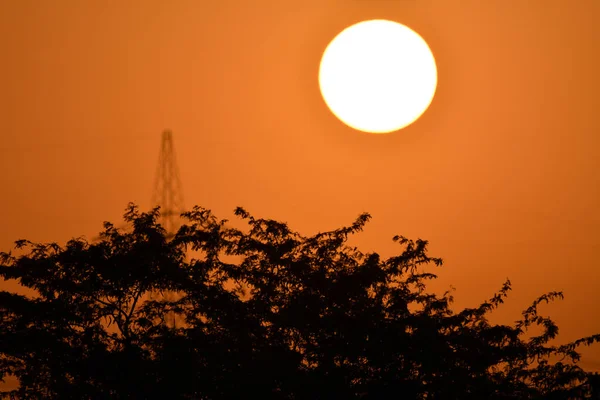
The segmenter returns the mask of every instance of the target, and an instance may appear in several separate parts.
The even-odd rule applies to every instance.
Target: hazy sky
[[[431,240],[431,254],[445,259],[436,288],[456,287],[456,307],[473,306],[491,296],[508,276],[515,290],[498,319],[512,323],[535,296],[550,290],[564,290],[566,300],[543,309],[558,319],[562,341],[600,331],[600,273],[597,252],[600,247],[600,121],[599,117],[600,69],[600,0],[464,0],[457,2],[442,0],[250,0],[244,1],[150,0],[119,2],[67,0],[18,0],[0,2],[0,112],[3,134],[0,144],[1,204],[0,250],[10,250],[13,240],[58,241],[99,232],[103,220],[119,221],[128,200],[149,208],[162,130],[172,129],[187,207],[196,204],[212,209],[220,218],[232,218],[233,207],[241,205],[259,217],[280,219],[306,234],[347,225],[364,210],[374,218],[356,243],[389,257],[396,249],[390,238],[396,234]],[[320,56],[331,39],[344,28],[361,20],[387,18],[410,26],[428,42],[438,63],[439,85],[431,106],[419,121],[405,129],[388,135],[373,135],[351,130],[331,114],[320,97],[317,78]],[[585,359],[588,367],[600,367],[600,348]]]

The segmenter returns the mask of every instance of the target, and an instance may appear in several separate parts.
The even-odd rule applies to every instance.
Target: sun
[[[331,111],[345,124],[360,131],[375,133],[387,133],[399,130],[413,123],[423,114],[432,102],[437,86],[437,69],[434,57],[428,45],[422,37],[406,26],[389,20],[368,20],[350,26],[337,35],[326,48],[322,57],[319,70],[319,86],[325,102]]]

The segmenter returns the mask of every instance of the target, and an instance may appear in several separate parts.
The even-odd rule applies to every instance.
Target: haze
[[[0,67],[2,139],[0,146],[0,170],[2,184],[0,250],[9,250],[17,239],[63,242],[74,236],[97,234],[104,220],[119,221],[129,200],[149,209],[162,130],[172,129],[187,207],[198,204],[211,209],[222,218],[232,218],[233,207],[241,205],[256,215],[286,221],[295,229],[308,234],[349,224],[364,210],[374,217],[357,242],[364,250],[375,250],[388,257],[397,249],[391,239],[395,234],[430,240],[431,254],[445,259],[436,288],[456,287],[456,307],[479,305],[510,278],[515,288],[505,307],[496,314],[500,321],[513,322],[536,295],[552,290],[563,290],[567,299],[544,309],[561,325],[561,342],[600,331],[598,250],[600,246],[600,123],[598,112],[600,85],[599,32],[600,2],[593,0],[480,1],[390,0],[221,1],[217,2],[143,0],[123,3],[21,0],[0,2]],[[414,29],[428,42],[437,60],[439,82],[435,98],[423,117],[405,129],[389,135],[372,135],[351,130],[330,113],[319,94],[317,75],[322,52],[334,35],[355,22],[376,18],[393,19]],[[600,351],[584,348],[583,368],[600,369]]]

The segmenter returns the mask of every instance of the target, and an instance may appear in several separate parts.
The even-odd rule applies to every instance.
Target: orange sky
[[[0,1],[0,112],[3,135],[0,143],[1,205],[0,249],[9,250],[14,240],[64,241],[73,236],[96,234],[105,220],[119,221],[128,200],[149,208],[162,129],[173,129],[186,205],[198,204],[212,209],[219,217],[232,218],[233,207],[241,205],[257,216],[284,220],[305,234],[342,226],[366,210],[375,217],[357,242],[367,250],[376,250],[388,257],[396,249],[390,238],[396,234],[431,240],[431,254],[446,259],[436,288],[456,287],[456,307],[473,306],[491,296],[508,276],[515,290],[498,318],[510,323],[534,297],[548,290],[564,290],[566,300],[543,309],[558,319],[562,341],[600,331],[598,248],[600,244],[600,121],[598,114],[600,83],[600,31],[595,27],[600,17],[599,0],[463,0],[459,2],[440,0],[269,0],[241,1],[151,0],[119,2],[66,0]],[[331,39],[348,25],[370,18],[392,19],[411,27],[428,42],[438,63],[439,86],[431,107],[414,125],[390,135],[370,135],[347,128],[328,111],[319,93],[317,78],[320,56]],[[600,368],[600,349],[596,348],[584,359],[587,368]]]

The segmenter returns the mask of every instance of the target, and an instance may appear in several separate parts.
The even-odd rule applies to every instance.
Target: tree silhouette
[[[244,397],[268,399],[549,399],[590,398],[597,390],[597,378],[579,368],[577,347],[599,341],[599,334],[562,345],[549,345],[559,332],[552,319],[538,314],[537,305],[563,297],[558,291],[538,297],[513,326],[491,324],[486,317],[501,304],[511,288],[508,280],[488,302],[455,313],[451,308],[452,295],[427,292],[426,282],[436,276],[426,270],[430,265],[441,266],[442,259],[427,256],[427,241],[394,237],[401,249],[399,255],[384,259],[374,252],[365,254],[347,244],[348,237],[360,231],[371,217],[364,213],[350,226],[308,237],[291,230],[285,223],[255,218],[239,207],[234,213],[248,223],[248,231],[233,229],[199,206],[184,215],[188,222],[169,240],[158,222],[159,208],[143,214],[131,203],[123,217],[134,229],[126,234],[107,222],[97,244],[74,238],[64,246],[18,241],[16,247],[25,250],[25,255],[0,254],[0,277],[36,291],[30,297],[7,291],[0,292],[0,379],[12,374],[19,379],[20,388],[5,392],[3,397],[53,399],[235,399]],[[147,296],[151,291],[177,291],[177,300],[153,300]],[[164,317],[174,312],[182,322],[173,328]],[[542,333],[533,337],[528,329],[541,325]]]

